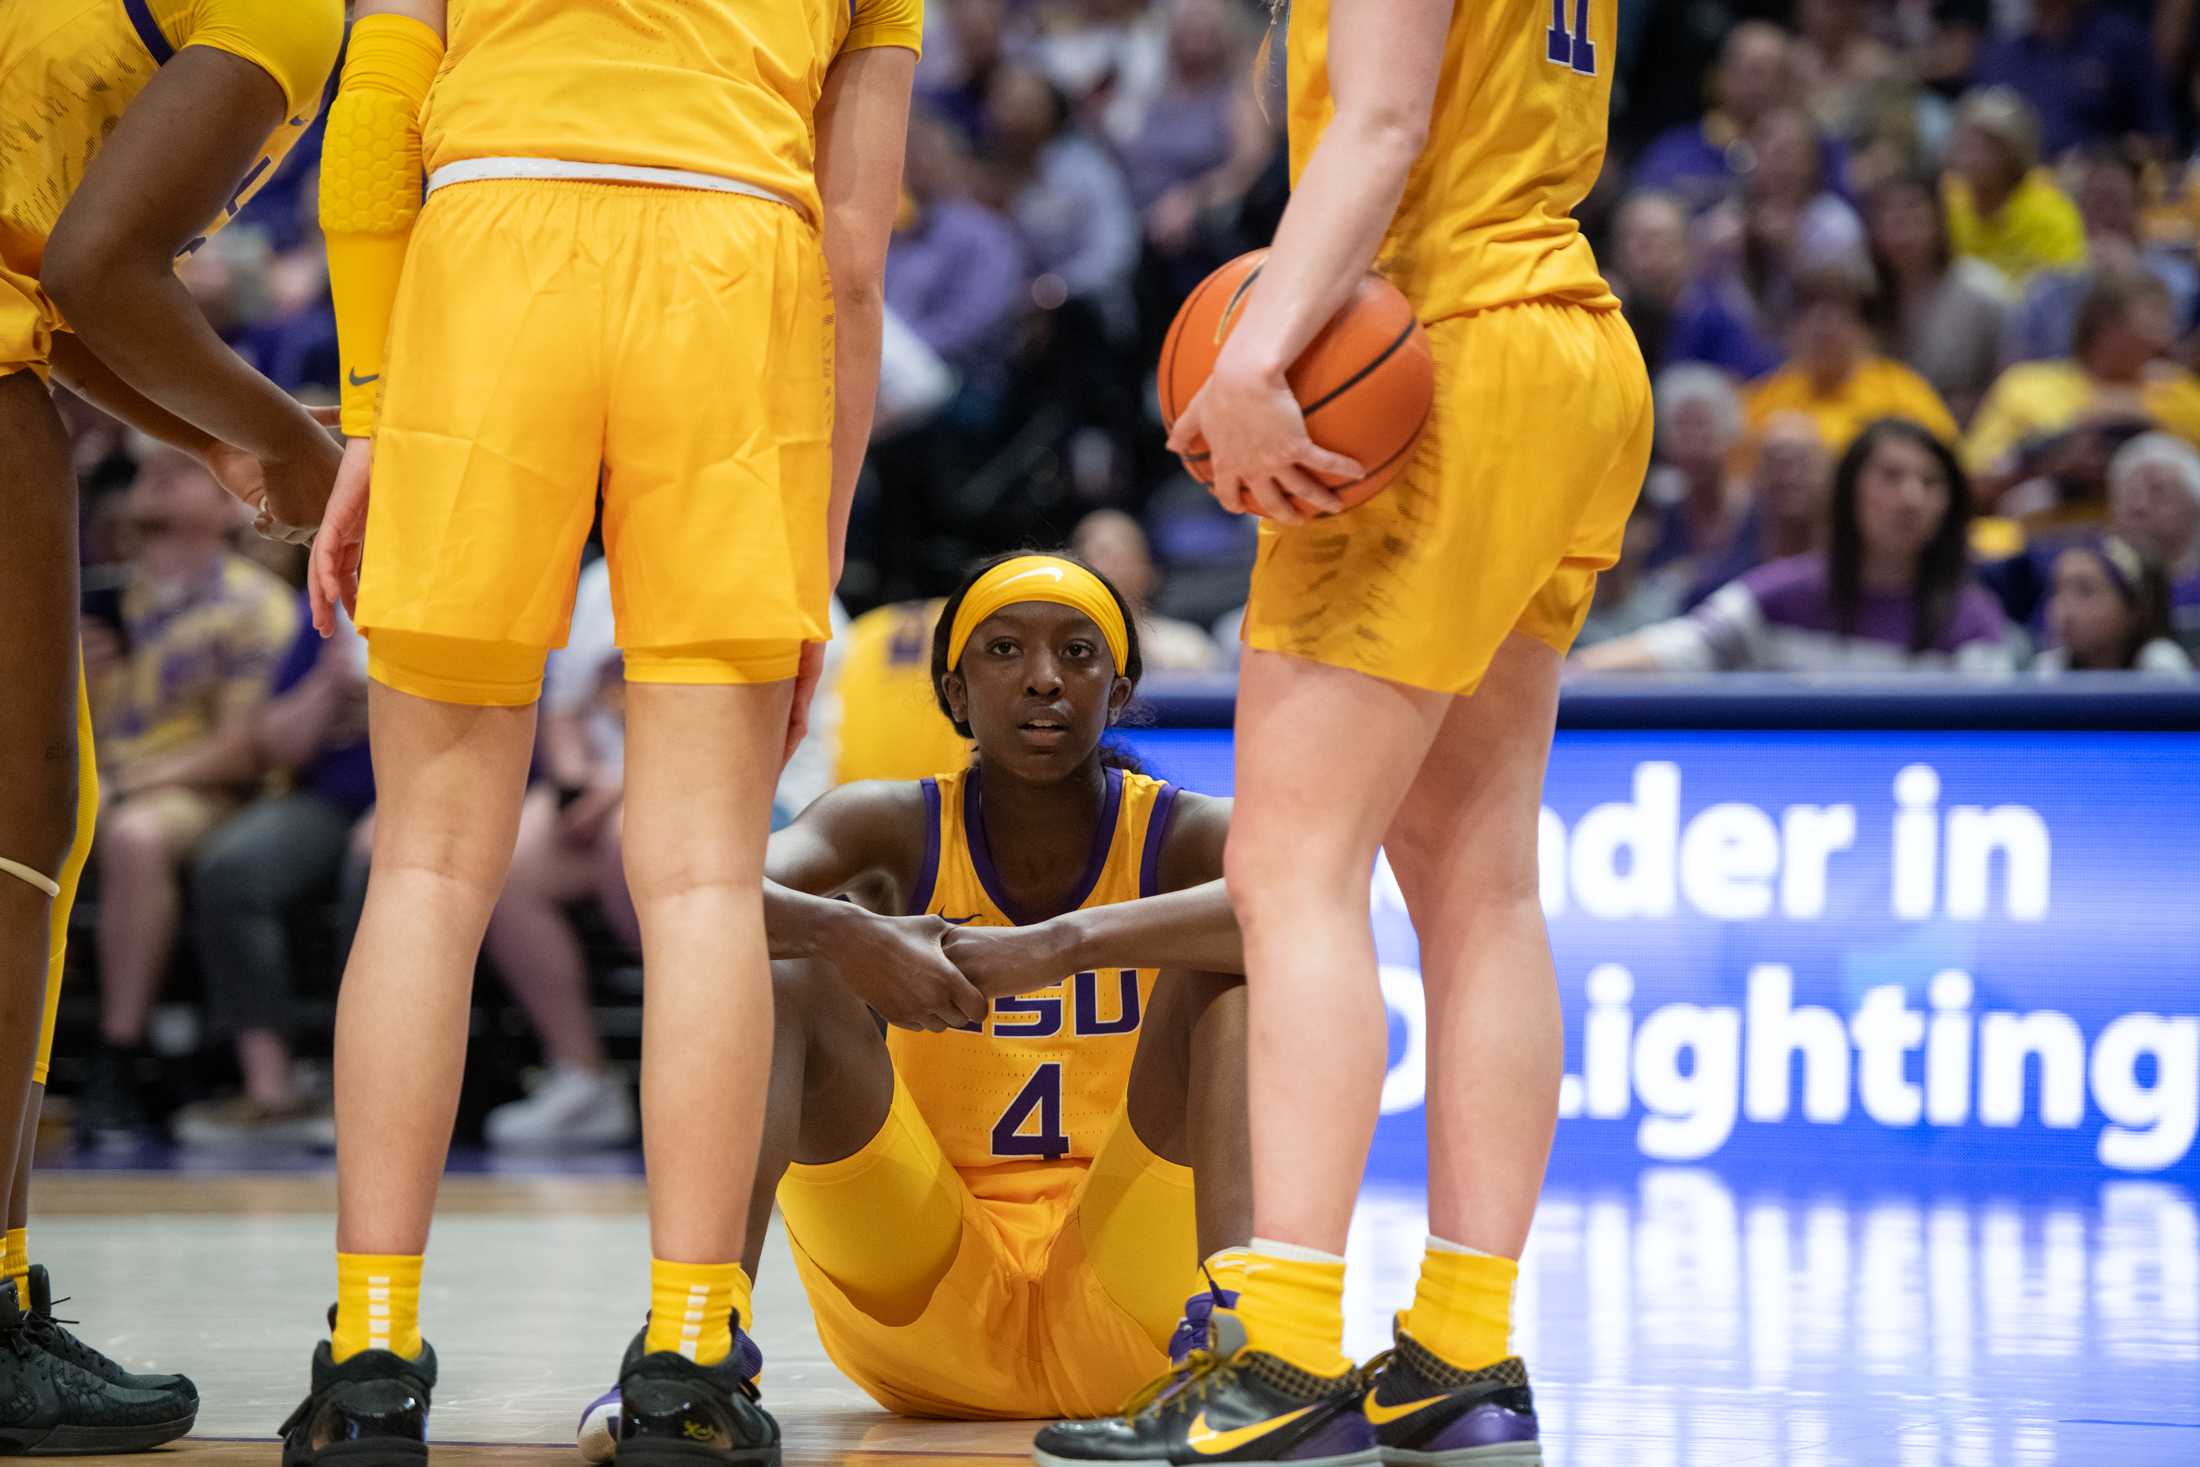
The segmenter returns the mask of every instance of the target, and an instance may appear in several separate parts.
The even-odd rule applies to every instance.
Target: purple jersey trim
[[[1093,891],[1105,869],[1119,819],[1122,791],[1122,771],[1111,767],[1106,772],[1106,791],[1086,867],[1063,904],[1053,911],[1029,912],[1011,901],[993,863],[982,820],[981,772],[975,767],[966,775],[962,809],[966,839],[980,884],[994,904],[1015,926],[1031,925],[1082,907]]]
[[[1164,784],[1157,794],[1149,819],[1141,859],[1139,894],[1142,899],[1159,894],[1161,856],[1178,791],[1173,785]]]
[[[157,65],[164,65],[174,57],[174,48],[160,28],[151,11],[149,0],[122,0],[124,10],[140,39]]]
[[[907,907],[909,915],[924,915],[928,913],[936,885],[941,851],[941,797],[937,780],[929,777],[919,781],[926,805],[926,841],[925,852],[910,892]]]

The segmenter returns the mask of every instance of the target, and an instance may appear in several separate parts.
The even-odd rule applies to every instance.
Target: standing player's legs
[[[77,833],[78,801],[78,750],[76,642],[78,587],[76,484],[65,429],[40,378],[26,369],[0,376],[0,539],[6,561],[0,579],[0,773],[0,1008],[0,1138],[24,1135],[45,1000],[58,883]],[[17,1175],[12,1153],[4,1177]]]
[[[1387,1039],[1369,912],[1369,877],[1384,833],[1443,723],[1449,697],[1275,652],[1248,650],[1241,675],[1237,716],[1237,796],[1226,854],[1226,879],[1244,936],[1250,997],[1249,1060],[1255,1251],[1260,1278],[1242,1304],[1256,1346],[1314,1375],[1333,1376],[1349,1366],[1341,1352],[1342,1253],[1379,1106]]]
[[[415,1280],[457,1111],[476,958],[512,852],[534,736],[535,706],[483,707],[425,699],[378,682],[370,690],[370,737],[378,798],[373,855],[366,902],[340,987],[335,1043],[335,1096],[338,1142],[338,1251],[345,1255],[411,1258]],[[340,1356],[362,1344],[411,1356],[421,1348],[415,1311],[401,1307],[395,1320],[340,1298],[336,1351]]]

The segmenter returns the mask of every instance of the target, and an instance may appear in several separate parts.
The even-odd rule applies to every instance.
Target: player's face
[[[1085,764],[1130,693],[1129,683],[1119,677],[1104,636],[1089,618],[1070,607],[1037,602],[1009,605],[979,624],[968,641],[957,671],[948,678],[948,696],[969,724],[982,756],[990,763],[1036,783],[1064,778]]]

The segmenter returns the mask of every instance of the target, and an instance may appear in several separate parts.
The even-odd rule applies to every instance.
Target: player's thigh
[[[603,280],[627,242],[604,238],[584,186],[551,182],[485,182],[452,186],[431,197],[415,231],[393,316],[360,586],[359,624],[478,642],[550,647],[565,641],[579,556],[593,521],[602,450],[606,376],[602,344]]]
[[[624,310],[640,324],[616,350],[607,427],[604,526],[620,645],[630,651],[733,642],[793,644],[829,636],[827,522],[831,477],[831,306],[816,236],[793,210],[757,199],[662,189],[635,201],[651,217],[645,268],[632,273]]]
[[[0,376],[0,627],[0,768],[0,856],[56,879],[69,851],[76,824],[77,759],[91,754],[76,747],[78,578],[76,485],[66,432],[46,388],[36,373],[19,369]],[[30,885],[2,875],[0,881],[25,887],[5,901],[45,900]]]
[[[1523,633],[1506,640],[1477,693],[1454,702],[1387,834],[1384,848],[1416,921],[1426,924],[1488,904],[1536,899],[1538,826],[1543,781],[1555,724],[1561,658],[1550,646]]]
[[[501,889],[512,855],[534,742],[535,706],[478,706],[419,697],[378,681],[369,688],[369,732],[378,801],[373,818],[371,870],[378,883],[406,873],[450,882],[483,897]]]
[[[755,886],[760,893],[772,794],[782,756],[791,703],[791,683],[703,685],[630,682],[628,687],[625,797],[622,833],[625,871],[637,903],[645,908],[652,897],[704,885]]]

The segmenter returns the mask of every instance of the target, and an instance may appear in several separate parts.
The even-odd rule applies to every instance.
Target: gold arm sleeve
[[[409,17],[377,13],[356,23],[336,100],[330,108],[324,144],[319,199],[344,376],[341,386],[341,427],[348,437],[368,436],[375,420],[387,336],[405,252],[422,201],[421,108],[443,53],[443,41],[431,27]]]

